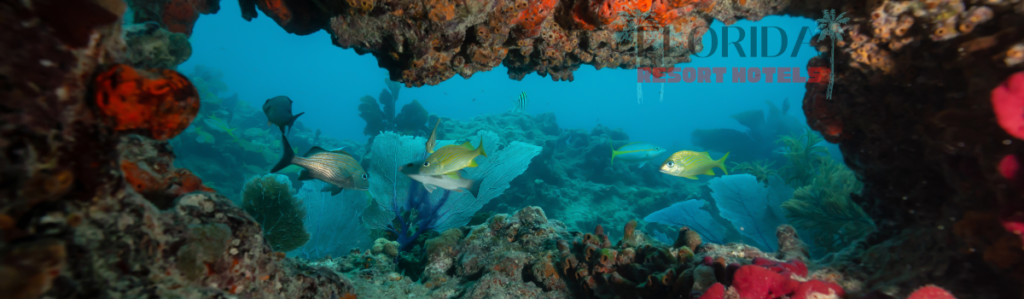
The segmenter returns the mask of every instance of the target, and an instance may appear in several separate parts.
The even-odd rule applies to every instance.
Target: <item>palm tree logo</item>
[[[821,31],[819,35],[818,42],[823,41],[825,37],[830,37],[832,42],[832,48],[830,60],[830,79],[827,91],[827,98],[830,99],[833,87],[834,79],[834,45],[836,40],[843,41],[844,29],[840,26],[845,24],[849,21],[849,17],[844,17],[845,12],[836,16],[834,8],[833,10],[823,10],[824,17],[816,20]]]

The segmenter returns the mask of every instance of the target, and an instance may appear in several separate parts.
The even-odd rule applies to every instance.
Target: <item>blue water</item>
[[[818,52],[804,43],[796,57],[790,57],[797,36],[803,26],[812,28],[805,40],[816,34],[814,20],[785,17],[768,17],[758,22],[740,21],[733,25],[745,28],[752,26],[777,26],[786,31],[789,38],[786,53],[777,58],[753,57],[740,58],[732,46],[728,58],[723,58],[721,44],[710,58],[697,58],[676,67],[727,67],[730,71],[723,83],[665,83],[664,102],[658,102],[662,84],[643,83],[644,103],[638,103],[636,92],[637,70],[607,69],[597,70],[586,64],[575,72],[575,82],[556,82],[533,73],[521,81],[509,80],[506,67],[500,66],[488,72],[476,73],[470,80],[457,76],[438,85],[402,89],[397,108],[417,98],[430,113],[453,119],[468,120],[478,116],[509,111],[520,92],[526,92],[530,98],[527,114],[555,113],[560,127],[589,130],[598,124],[624,129],[633,141],[646,141],[667,146],[689,147],[691,133],[694,129],[727,128],[746,130],[728,115],[752,109],[764,109],[766,99],[778,105],[787,97],[792,105],[788,113],[804,120],[800,105],[806,87],[801,83],[731,83],[731,67],[799,67],[805,78],[807,61]],[[188,74],[196,64],[223,70],[225,83],[244,100],[259,108],[266,99],[284,94],[294,100],[294,112],[308,112],[299,119],[304,125],[321,130],[326,136],[363,141],[362,129],[365,125],[356,108],[360,97],[367,95],[376,97],[385,86],[382,81],[387,75],[372,55],[357,55],[355,51],[334,46],[328,33],[322,31],[306,36],[290,35],[263,13],[251,22],[243,20],[238,6],[229,2],[216,15],[204,15],[198,20],[191,38],[193,53],[191,58],[178,69]],[[769,52],[778,52],[778,34],[772,31]],[[710,51],[711,37],[705,36],[703,57]],[[741,44],[749,56],[749,28],[746,39]],[[721,34],[722,23],[716,21],[711,27]],[[732,29],[730,39],[736,40],[736,29]]]

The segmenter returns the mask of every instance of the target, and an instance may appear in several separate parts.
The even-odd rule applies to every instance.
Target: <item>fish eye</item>
[[[671,167],[675,164],[674,163],[670,161],[670,163],[669,161],[666,165],[670,167]]]
[[[366,180],[368,176],[366,175],[368,174],[363,173],[361,176],[363,180]]]
[[[424,162],[423,165],[425,167],[429,166],[431,164],[428,162]]]

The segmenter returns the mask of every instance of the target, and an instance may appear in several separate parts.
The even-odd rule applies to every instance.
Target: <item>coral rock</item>
[[[171,70],[160,70],[142,71],[119,63],[99,74],[95,79],[95,102],[101,115],[105,116],[109,125],[118,131],[136,132],[158,140],[168,140],[185,130],[196,116],[199,110],[200,101],[196,89],[183,75]]]

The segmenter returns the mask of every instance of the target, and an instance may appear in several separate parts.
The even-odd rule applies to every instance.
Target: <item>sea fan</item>
[[[784,213],[781,208],[781,204],[792,196],[792,189],[790,189],[778,179],[770,179],[768,188],[757,181],[754,176],[746,174],[724,176],[713,179],[709,182],[713,197],[722,217],[731,221],[741,234],[753,240],[756,246],[765,251],[775,251],[778,247],[778,243],[775,233],[777,227],[785,223]]]
[[[703,209],[707,202],[700,199],[695,199],[676,203],[668,207],[650,214],[643,221],[660,223],[671,226],[675,228],[688,227],[699,233],[703,240],[715,243],[723,243],[726,233],[725,229],[717,223],[708,211]],[[666,244],[673,244],[669,240]]]

